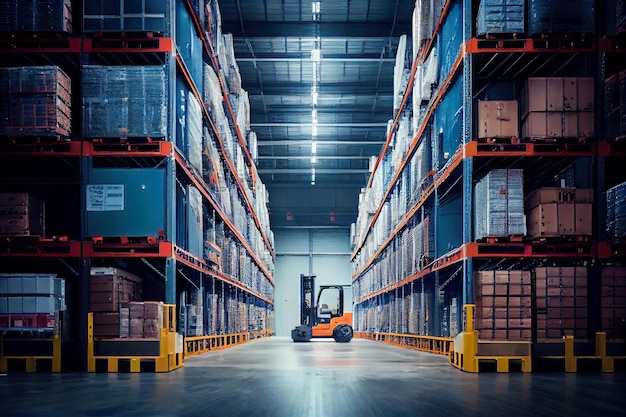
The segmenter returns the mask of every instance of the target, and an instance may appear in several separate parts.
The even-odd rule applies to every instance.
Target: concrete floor
[[[626,375],[622,373],[609,374],[593,373],[493,374],[466,374],[448,365],[447,358],[364,340],[354,340],[348,344],[337,344],[331,340],[320,340],[307,344],[295,344],[285,338],[268,338],[186,360],[185,367],[169,374],[33,374],[15,373],[0,377],[0,416],[240,416],[269,417],[464,416],[626,416]]]

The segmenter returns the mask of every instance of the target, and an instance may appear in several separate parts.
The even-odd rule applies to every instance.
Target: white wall
[[[275,240],[276,257],[274,278],[275,282],[275,327],[277,336],[290,337],[291,329],[299,324],[300,314],[300,274],[308,275],[312,274],[316,275],[316,286],[333,284],[350,285],[351,279],[349,229],[339,228],[300,228],[294,229],[280,228],[274,230]],[[346,311],[352,311],[352,301],[350,288],[346,288]]]

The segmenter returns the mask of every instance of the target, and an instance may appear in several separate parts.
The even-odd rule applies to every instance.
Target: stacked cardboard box
[[[160,330],[163,326],[163,306],[162,302],[146,301],[144,303],[143,315],[143,334],[144,338],[160,338]]]
[[[474,273],[476,316],[476,327],[480,339],[491,340],[531,340],[532,312],[531,275],[529,271],[512,271],[482,271]]]
[[[91,269],[90,284],[90,310],[93,314],[95,336],[120,337],[128,337],[127,327],[122,326],[121,318],[125,318],[129,315],[125,309],[131,301],[141,300],[141,278],[121,269],[116,268],[95,267]]]
[[[475,239],[479,240],[484,238],[493,237],[522,236],[526,234],[526,221],[523,208],[523,169],[497,169],[491,171],[476,184],[475,189],[474,209],[475,213]]]
[[[126,334],[126,329],[128,329],[128,338],[145,338],[156,339],[160,338],[160,333],[163,326],[163,303],[154,301],[145,301],[143,302],[128,302],[124,308],[124,313],[119,313],[125,317],[128,313],[128,318],[120,322],[120,334]]]
[[[619,339],[624,340],[626,337],[626,267],[607,266],[602,268],[601,310],[601,330],[607,332],[607,337],[611,339]]]
[[[578,236],[592,236],[592,213],[593,189],[560,188],[546,187],[534,191],[526,196],[524,202],[528,225],[528,236],[532,238]]]
[[[587,307],[587,267],[542,267],[535,269],[535,282],[536,292],[535,303],[537,323],[536,332],[538,341],[561,338],[565,335],[571,335],[577,338],[588,338]]]
[[[528,78],[521,91],[520,107],[522,118],[522,137],[534,140],[541,139],[578,138],[589,138],[595,136],[594,117],[594,80],[590,77],[570,78],[554,77],[549,78],[534,77]]]
[[[515,138],[519,137],[518,119],[518,102],[514,100],[512,101],[478,101],[478,139],[499,138]]]
[[[72,116],[71,105],[71,80],[58,66],[33,66],[31,67],[22,67],[0,68],[0,135],[54,136],[69,137],[71,133]]]
[[[609,239],[616,239],[626,237],[626,181],[607,190],[607,234]]]
[[[0,193],[0,236],[12,237],[25,236],[45,236],[45,206],[44,202],[32,194],[26,193]]]

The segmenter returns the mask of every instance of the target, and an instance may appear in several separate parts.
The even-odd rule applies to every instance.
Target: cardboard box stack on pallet
[[[136,302],[121,303],[119,330],[121,338],[127,338],[136,339],[141,338],[152,339],[156,339],[160,338],[160,330],[163,326],[163,302],[151,301]]]
[[[545,187],[534,191],[526,195],[524,202],[528,226],[528,238],[561,238],[570,236],[591,236],[593,231],[592,205],[593,201],[593,189]]]
[[[606,266],[602,268],[601,311],[601,330],[607,332],[607,337],[611,340],[624,340],[626,337],[626,268],[619,266]]]
[[[142,278],[118,268],[100,267],[92,267],[90,281],[90,310],[93,314],[93,329],[95,337],[128,337],[125,328],[122,324],[121,319],[132,318],[129,311],[125,310],[131,301],[140,301],[142,290]]]
[[[532,327],[532,310],[531,275],[529,271],[481,271],[473,273],[476,290],[476,326],[480,339],[491,340],[530,340]]]
[[[478,139],[509,138],[519,138],[518,117],[518,102],[514,100],[510,101],[478,101]]]
[[[594,80],[590,77],[553,77],[549,78],[533,77],[528,79],[522,88],[520,102],[521,120],[521,136],[531,140],[555,140],[564,138],[581,140],[594,137],[595,133],[594,110]]]
[[[535,269],[535,278],[536,294],[535,303],[537,341],[544,341],[552,339],[559,339],[566,335],[571,335],[577,338],[588,338],[587,295],[587,279],[588,273],[586,267],[541,267]]]
[[[45,205],[43,201],[32,194],[26,193],[0,193],[0,236],[5,237],[36,236],[41,237],[45,237]]]

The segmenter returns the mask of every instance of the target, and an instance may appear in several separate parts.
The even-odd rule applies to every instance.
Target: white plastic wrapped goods
[[[191,92],[187,92],[187,109],[186,132],[187,139],[186,142],[187,147],[186,151],[186,156],[189,162],[194,168],[200,172],[202,171],[203,130],[202,119],[202,111],[199,103],[195,97]]]
[[[519,169],[497,169],[491,171],[476,184],[474,194],[474,216],[475,220],[474,231],[477,240],[489,237],[521,236],[526,234],[526,225],[523,202],[523,171]]]

